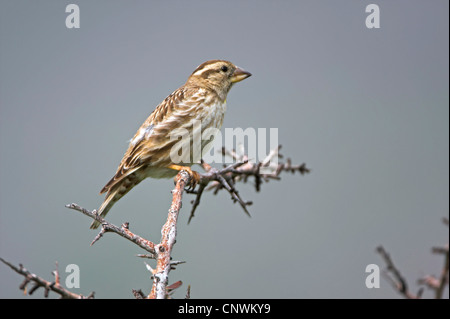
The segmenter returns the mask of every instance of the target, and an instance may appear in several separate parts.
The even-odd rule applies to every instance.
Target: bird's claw
[[[200,175],[198,172],[194,171],[189,167],[184,167],[179,171],[185,171],[189,176],[189,183],[185,186],[187,186],[186,189],[188,191],[193,191],[197,185],[200,181]],[[177,178],[175,177],[174,183],[175,182],[176,183]]]
[[[186,171],[189,173],[190,179],[188,186],[187,184],[188,188],[187,189],[192,192],[200,181],[200,174],[197,172],[190,169]]]

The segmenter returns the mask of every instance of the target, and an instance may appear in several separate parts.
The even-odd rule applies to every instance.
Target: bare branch
[[[448,243],[443,247],[432,247],[432,253],[436,254],[440,254],[444,255],[444,263],[439,279],[432,275],[428,275],[418,280],[418,283],[424,285],[433,290],[434,290],[436,299],[442,299],[445,287],[449,284],[449,245]],[[449,225],[449,221],[446,217],[442,218],[442,223],[447,226]]]
[[[67,208],[75,210],[81,212],[86,215],[102,223],[102,228],[99,233],[94,239],[91,244],[92,245],[102,237],[104,233],[108,232],[112,232],[117,234],[122,237],[132,242],[148,252],[154,256],[156,255],[155,247],[154,243],[137,235],[133,233],[129,230],[129,223],[124,223],[120,228],[108,222],[96,214],[96,210],[92,211],[92,212],[74,203],[66,205]]]
[[[249,163],[247,155],[238,155],[234,150],[228,151],[223,148],[222,153],[233,158],[237,162],[221,169],[212,168],[209,164],[202,162],[205,173],[201,174],[197,190],[188,188],[192,177],[185,171],[180,171],[175,180],[175,187],[172,191],[172,201],[167,220],[161,231],[162,236],[159,244],[154,243],[131,232],[127,222],[118,227],[108,222],[99,215],[96,210],[90,211],[74,203],[66,205],[67,208],[77,211],[101,223],[102,227],[91,243],[93,245],[108,232],[113,232],[137,245],[149,254],[138,254],[137,257],[156,259],[156,269],[152,268],[149,264],[145,264],[151,275],[153,282],[151,291],[147,298],[169,298],[175,289],[182,285],[180,281],[168,286],[168,273],[184,261],[171,261],[172,248],[176,241],[177,225],[178,216],[182,205],[182,196],[184,191],[195,194],[189,221],[193,218],[196,209],[199,205],[201,197],[205,190],[214,190],[214,195],[224,188],[231,196],[233,202],[238,202],[246,214],[250,216],[247,207],[253,202],[243,200],[234,186],[239,182],[246,183],[251,176],[255,179],[255,191],[259,191],[263,182],[267,182],[271,179],[279,179],[280,172],[299,172],[303,175],[309,171],[304,164],[293,166],[288,158],[285,163],[273,165],[271,160],[276,157],[283,158],[279,153],[280,145],[268,154],[264,160],[258,163]],[[22,265],[18,268],[2,259],[0,260],[26,278],[20,287],[24,291],[29,283],[33,281],[34,285],[29,291],[30,294],[39,288],[43,286],[45,297],[51,291],[58,293],[63,298],[94,298],[94,292],[86,297],[71,292],[61,287],[59,274],[57,268],[53,273],[55,281],[49,282],[27,271]],[[142,290],[133,290],[133,295],[137,298],[145,298]],[[190,286],[187,287],[186,299],[190,297]]]
[[[190,290],[191,286],[189,284],[186,292],[185,299],[190,299]]]
[[[448,285],[449,279],[449,246],[448,243],[445,247],[441,248],[434,248],[433,251],[435,253],[444,254],[445,256],[444,261],[444,265],[442,269],[439,281],[439,283],[436,288],[435,298],[438,299],[442,299],[445,286]]]
[[[152,289],[148,297],[152,299],[163,299],[167,298],[168,275],[171,269],[171,252],[176,240],[178,216],[182,205],[182,196],[185,188],[190,182],[190,176],[186,171],[182,170],[177,174],[175,187],[172,191],[172,201],[167,220],[162,229],[162,233],[161,242],[154,247],[157,253],[157,265],[153,275],[153,284]]]
[[[182,281],[178,281],[174,283],[168,286],[167,286],[166,290],[167,288],[167,297],[170,298],[171,298],[171,297],[177,288],[181,287],[182,283]]]
[[[449,244],[447,243],[448,244],[444,247],[433,248],[433,253],[442,254],[446,255],[445,256],[443,269],[442,269],[438,288],[437,286],[435,297],[437,299],[441,299],[443,296],[444,289],[447,284],[448,286],[449,280]],[[444,225],[449,226],[449,219],[444,217],[442,221]]]
[[[381,256],[384,260],[387,266],[387,270],[385,273],[387,278],[391,283],[395,290],[396,290],[401,294],[408,299],[419,299],[422,292],[415,295],[409,292],[407,283],[405,278],[401,274],[400,272],[394,264],[390,256],[385,249],[381,246],[377,247],[377,251]],[[393,278],[388,275],[389,272],[392,273]]]
[[[139,290],[132,289],[132,293],[136,299],[144,299],[145,297],[144,293],[142,292],[143,291],[139,289]]]
[[[263,182],[267,182],[271,179],[279,180],[281,172],[289,172],[293,173],[298,172],[302,175],[310,172],[305,163],[298,165],[292,165],[289,157],[284,164],[283,162],[273,165],[271,162],[274,157],[283,158],[279,151],[282,145],[280,145],[269,152],[265,159],[257,163],[249,162],[246,154],[240,156],[233,150],[228,150],[222,147],[222,155],[231,157],[236,163],[230,165],[219,170],[202,161],[201,164],[206,173],[200,174],[200,179],[199,186],[197,191],[189,191],[189,193],[194,193],[196,196],[192,202],[192,207],[188,223],[193,219],[196,210],[200,203],[201,196],[203,195],[204,190],[213,190],[214,196],[222,189],[227,190],[234,202],[238,202],[246,214],[250,216],[247,207],[253,203],[250,201],[243,201],[235,187],[236,182],[247,182],[249,177],[253,177],[255,181],[255,188],[258,193]]]
[[[442,299],[445,286],[447,286],[449,282],[449,245],[447,244],[443,247],[433,247],[431,251],[435,254],[442,254],[445,256],[444,261],[444,265],[439,279],[432,275],[427,275],[417,281],[419,285],[423,285],[435,291],[435,299]],[[422,287],[416,295],[409,293],[406,279],[402,277],[399,270],[394,265],[389,255],[382,246],[378,246],[377,251],[387,264],[386,278],[400,294],[409,299],[417,299],[421,298],[423,291]],[[447,217],[442,219],[443,224],[448,226],[448,221]],[[388,272],[392,273],[393,277],[389,276]]]
[[[94,292],[92,292],[86,297],[80,294],[75,294],[64,288],[60,284],[59,274],[57,270],[53,272],[56,281],[50,282],[30,272],[26,269],[20,263],[18,268],[14,265],[1,258],[0,257],[0,261],[2,262],[19,274],[25,277],[25,279],[22,283],[19,288],[26,293],[28,284],[31,282],[35,283],[33,286],[28,292],[30,295],[36,291],[37,289],[42,287],[44,290],[44,296],[47,298],[49,294],[49,291],[53,291],[65,299],[94,299]]]

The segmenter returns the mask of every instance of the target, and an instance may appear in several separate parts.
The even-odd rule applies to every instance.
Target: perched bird
[[[107,193],[104,201],[97,212],[100,216],[104,217],[115,203],[135,186],[147,177],[156,178],[169,178],[174,176],[181,170],[186,170],[196,184],[200,176],[189,167],[199,161],[203,154],[208,151],[208,147],[213,145],[209,142],[201,141],[201,150],[195,153],[195,147],[189,147],[191,162],[174,163],[173,158],[174,153],[173,149],[180,140],[171,138],[174,132],[189,132],[188,143],[192,146],[195,126],[195,120],[200,124],[201,132],[208,128],[221,128],[226,108],[226,101],[227,95],[233,84],[252,75],[228,61],[220,60],[210,60],[198,66],[188,79],[186,83],[163,100],[150,115],[131,140],[128,148],[113,178],[104,187],[99,194]],[[95,229],[101,224],[95,220],[89,228]]]

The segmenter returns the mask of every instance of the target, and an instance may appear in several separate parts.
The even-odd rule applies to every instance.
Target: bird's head
[[[214,90],[223,99],[225,99],[227,94],[234,83],[244,80],[252,74],[236,66],[231,62],[223,60],[211,60],[201,64],[191,75],[186,83],[188,85],[203,87]]]

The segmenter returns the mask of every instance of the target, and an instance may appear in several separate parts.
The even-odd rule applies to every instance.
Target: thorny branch
[[[384,273],[387,280],[391,283],[395,290],[396,290],[406,298],[409,299],[420,299],[424,289],[421,288],[416,295],[415,295],[409,291],[407,283],[405,278],[401,274],[397,267],[394,264],[390,256],[382,246],[377,247],[377,251],[381,256],[384,260],[387,266],[387,271]],[[393,278],[388,275],[389,272],[392,273]]]
[[[154,243],[139,236],[133,233],[129,229],[129,223],[125,222],[120,228],[108,222],[102,218],[98,215],[96,210],[92,211],[92,212],[74,203],[70,204],[66,205],[67,208],[75,210],[81,212],[86,215],[102,223],[102,228],[98,235],[94,239],[91,243],[91,246],[96,242],[107,232],[111,232],[115,233],[124,238],[134,243],[151,254],[152,257],[156,255],[155,247]]]
[[[435,299],[439,299],[443,298],[444,289],[449,283],[449,245],[448,242],[445,246],[441,247],[432,247],[432,253],[437,254],[444,254],[444,265],[441,272],[439,279],[431,275],[426,276],[423,278],[418,280],[419,284],[423,284],[429,288],[435,291]],[[442,221],[444,225],[449,226],[449,221],[447,218],[443,218]]]
[[[377,250],[387,265],[387,270],[385,273],[386,278],[399,293],[408,299],[420,299],[422,296],[423,288],[419,289],[418,293],[414,294],[410,292],[405,278],[400,273],[397,267],[394,265],[390,256],[382,246],[378,246]],[[443,296],[444,288],[449,284],[449,246],[448,243],[443,247],[433,247],[432,252],[436,254],[444,254],[444,264],[439,279],[431,275],[428,275],[423,278],[418,280],[418,284],[424,285],[435,291],[434,299],[441,299]],[[441,222],[448,226],[449,222],[447,218],[443,218]],[[392,275],[392,277],[388,275],[389,271]]]
[[[56,264],[56,269],[53,273],[55,277],[55,281],[50,282],[30,272],[26,269],[20,263],[18,267],[0,258],[1,263],[2,262],[19,274],[25,277],[24,281],[22,283],[19,287],[26,294],[32,295],[37,289],[42,287],[44,290],[44,297],[48,298],[49,291],[53,291],[59,295],[64,299],[94,299],[94,292],[92,292],[86,297],[80,294],[76,294],[69,291],[64,288],[60,285],[60,279],[58,270]],[[27,287],[31,281],[33,285],[28,291]]]
[[[230,157],[236,162],[222,169],[217,169],[202,161],[201,164],[206,173],[200,174],[200,180],[198,189],[193,191],[187,191],[196,194],[195,200],[191,201],[192,207],[188,223],[191,221],[200,202],[201,197],[205,189],[208,190],[213,190],[214,195],[218,193],[221,189],[225,189],[231,195],[233,202],[238,202],[246,214],[250,216],[247,207],[251,205],[252,201],[243,201],[235,187],[237,182],[241,182],[246,183],[250,177],[254,178],[255,191],[259,192],[263,182],[268,182],[272,179],[277,180],[281,179],[279,175],[283,172],[288,172],[293,173],[298,172],[302,175],[310,172],[305,163],[298,165],[292,165],[289,157],[285,163],[281,162],[276,164],[272,160],[275,158],[284,158],[279,152],[281,145],[280,145],[269,152],[265,159],[259,162],[250,162],[246,154],[238,155],[235,150],[228,150],[222,147],[222,155]]]
[[[283,158],[278,152],[281,146],[277,146],[263,161],[256,163],[251,163],[246,155],[239,156],[234,150],[230,151],[222,149],[223,156],[230,156],[236,163],[225,167],[221,169],[217,169],[202,161],[201,165],[206,172],[201,174],[197,189],[186,188],[190,183],[191,176],[185,171],[180,171],[175,179],[175,187],[172,191],[172,201],[167,220],[162,229],[161,241],[157,244],[133,233],[129,229],[129,223],[126,222],[119,227],[108,222],[97,214],[96,210],[90,211],[74,203],[66,205],[67,208],[80,212],[89,217],[100,222],[103,227],[91,243],[91,246],[108,232],[115,233],[137,245],[150,254],[139,254],[138,257],[156,259],[156,269],[152,269],[150,265],[145,263],[146,267],[152,273],[153,283],[150,294],[146,297],[140,289],[131,291],[136,298],[170,298],[174,290],[182,285],[180,280],[168,286],[168,274],[175,266],[184,262],[171,260],[171,251],[176,241],[177,225],[178,216],[182,205],[182,196],[184,191],[195,194],[189,221],[193,218],[196,209],[199,205],[201,197],[205,189],[210,190],[215,194],[224,189],[230,194],[233,202],[238,202],[246,214],[250,215],[246,207],[253,203],[242,199],[235,187],[238,182],[246,183],[250,177],[254,178],[256,191],[260,191],[261,184],[272,179],[279,180],[280,172],[287,172],[304,174],[310,171],[305,164],[293,166],[288,158],[285,163],[273,164],[272,158]],[[30,280],[39,282],[38,287],[44,286],[47,294],[49,289],[58,293],[65,298],[84,298],[83,296],[72,293],[53,283],[49,283],[34,275],[26,273],[23,267],[17,268],[2,259],[3,262],[26,277],[25,287]],[[187,287],[186,298],[190,298],[190,286]],[[93,293],[87,297],[93,298]]]
[[[159,244],[155,246],[157,254],[157,264],[156,269],[152,271],[153,275],[153,285],[150,293],[148,297],[151,299],[166,299],[168,292],[168,275],[171,269],[171,252],[176,240],[178,215],[182,205],[182,197],[185,186],[190,184],[190,175],[185,171],[180,171],[176,177],[176,184],[174,189],[172,192],[173,197],[167,220],[163,227],[161,232],[162,234],[161,240]],[[175,289],[180,286],[171,289]]]

